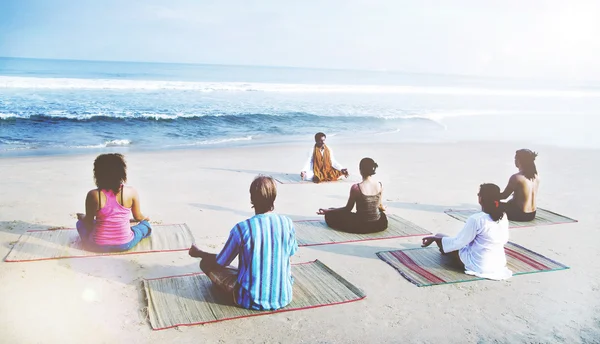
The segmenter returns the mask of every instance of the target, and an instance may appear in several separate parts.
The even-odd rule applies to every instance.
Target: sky
[[[594,0],[384,0],[307,0],[303,1],[205,0],[0,0],[0,56],[69,59],[254,65],[401,71],[419,73],[435,73],[509,77],[556,78],[600,81],[600,1]]]

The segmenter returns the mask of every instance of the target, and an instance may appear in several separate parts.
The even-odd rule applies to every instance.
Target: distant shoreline
[[[329,67],[317,67],[301,66],[261,65],[227,64],[203,62],[178,62],[156,61],[132,61],[110,60],[96,60],[64,58],[13,57],[11,56],[0,56],[0,75],[6,75],[2,73],[2,60],[25,61],[42,61],[64,63],[116,64],[144,65],[155,65],[162,66],[175,65],[201,67],[234,68],[280,69],[286,70],[333,72],[367,73],[382,74],[401,75],[421,77],[437,77],[480,80],[499,80],[510,81],[515,83],[528,82],[532,81],[537,82],[557,84],[572,85],[569,87],[585,87],[586,84],[592,83],[600,87],[600,80],[565,79],[543,78],[517,77],[510,77],[495,75],[483,75],[457,74],[440,72],[432,73],[387,69],[349,69]]]

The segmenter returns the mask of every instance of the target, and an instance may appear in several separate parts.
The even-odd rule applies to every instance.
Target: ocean
[[[600,83],[588,81],[532,80],[420,74],[380,71],[329,70],[275,67],[58,60],[0,58],[0,157],[32,155],[72,154],[91,152],[181,149],[305,142],[310,145],[316,132],[325,132],[330,140],[360,142],[450,142],[495,140],[585,148],[600,148],[600,135],[595,134],[600,124]]]

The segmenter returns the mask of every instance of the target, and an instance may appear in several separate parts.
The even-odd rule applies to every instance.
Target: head
[[[102,154],[97,157],[94,162],[94,177],[96,185],[99,189],[106,190],[111,190],[116,193],[119,191],[121,184],[127,182],[127,167],[123,154],[112,153],[110,154]]]
[[[277,191],[275,182],[272,177],[264,176],[260,175],[254,179],[250,186],[250,195],[252,204],[256,214],[260,214],[268,212],[274,210],[274,202],[277,195]]]
[[[538,154],[528,149],[521,149],[516,151],[515,158],[515,166],[524,174],[526,178],[531,179],[535,178],[537,174],[537,169],[535,164],[535,160]]]
[[[365,178],[370,176],[376,174],[376,170],[378,166],[378,164],[372,159],[367,157],[362,159],[359,164],[359,170],[362,177]]]
[[[480,185],[479,194],[478,192],[479,203],[482,207],[482,211],[490,215],[494,221],[499,221],[504,215],[503,209],[501,210],[499,201],[501,193],[500,189],[497,185],[489,183]]]
[[[325,144],[326,136],[324,133],[320,132],[319,132],[315,134],[315,145],[320,148],[321,147]]]

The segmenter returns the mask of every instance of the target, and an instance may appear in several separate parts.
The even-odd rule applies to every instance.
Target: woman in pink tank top
[[[126,163],[122,154],[113,153],[99,155],[94,162],[94,179],[98,188],[89,191],[86,197],[86,214],[78,214],[77,228],[84,247],[89,250],[100,252],[115,252],[129,250],[151,233],[151,227],[148,218],[141,213],[139,195],[133,187],[124,186],[123,183],[127,181]],[[139,224],[131,227],[130,222],[131,213]]]

